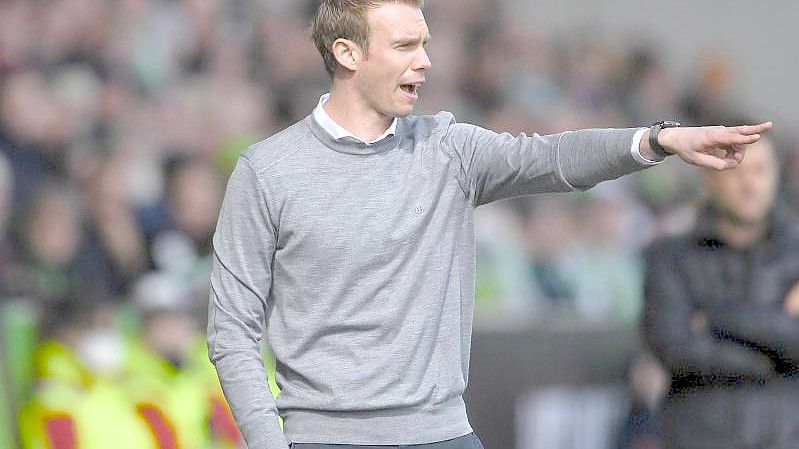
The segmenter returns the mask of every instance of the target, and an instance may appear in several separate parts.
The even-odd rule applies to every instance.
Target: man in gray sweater
[[[475,271],[474,211],[477,206],[513,196],[543,192],[581,190],[655,164],[671,152],[690,163],[718,169],[732,168],[743,158],[745,146],[758,140],[771,123],[740,127],[609,129],[512,136],[457,122],[449,112],[426,117],[410,115],[431,64],[425,48],[430,35],[421,10],[422,1],[324,0],[313,20],[313,37],[332,79],[331,91],[308,117],[244,151],[231,175],[215,233],[208,327],[209,353],[238,424],[250,449],[285,449],[289,446],[352,445],[427,445],[442,449],[482,448],[468,421],[462,396],[468,381]],[[276,402],[271,398],[259,345],[266,336],[277,361],[277,382],[283,391]]]

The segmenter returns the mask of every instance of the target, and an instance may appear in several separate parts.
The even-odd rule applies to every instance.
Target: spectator
[[[213,165],[182,156],[168,163],[166,196],[163,213],[165,214],[164,226],[153,234],[150,244],[150,254],[157,270],[164,272],[199,291],[206,289],[211,262],[210,261],[211,238],[223,193],[223,183]]]
[[[635,200],[626,195],[623,190],[604,189],[600,188],[594,198],[582,208],[581,222],[590,224],[580,229],[580,240],[573,252],[574,276],[576,287],[576,305],[580,315],[584,320],[596,323],[608,323],[619,322],[634,324],[640,311],[641,299],[641,275],[638,240],[642,237],[636,230],[641,228],[641,219],[634,216],[637,211]]]
[[[655,357],[648,353],[642,353],[634,358],[627,372],[627,379],[630,389],[631,397],[630,410],[626,420],[623,424],[619,434],[618,445],[619,449],[662,449],[663,443],[657,428],[662,397],[668,385],[669,380],[660,363]]]
[[[100,273],[95,269],[95,262],[83,249],[82,244],[84,237],[82,226],[81,201],[72,191],[57,183],[42,184],[33,195],[24,215],[15,228],[16,240],[20,243],[19,253],[10,285],[12,292],[26,297],[47,300],[51,300],[72,295],[78,292],[95,294],[103,283]]]
[[[775,204],[778,165],[774,148],[767,139],[752,150],[737,170],[721,173],[703,172],[703,180],[709,201],[700,211],[694,231],[657,242],[647,251],[646,262],[644,330],[650,347],[671,373],[672,381],[663,412],[662,430],[667,448],[694,449],[713,447],[737,448],[794,448],[799,430],[799,378],[796,371],[799,363],[799,234]]]
[[[577,288],[575,276],[570,257],[577,243],[577,232],[575,228],[574,207],[572,203],[546,198],[538,198],[535,203],[535,208],[526,215],[525,231],[529,278],[536,300],[548,305],[550,310],[560,311],[567,310],[576,311],[576,293]]]
[[[140,338],[131,339],[125,352],[123,387],[129,399],[150,426],[157,430],[160,423],[168,423],[169,434],[162,433],[159,439],[162,443],[173,442],[175,446],[188,449],[234,447],[240,444],[241,438],[223,396],[211,364],[205,355],[206,349],[200,327],[192,312],[191,292],[181,283],[163,274],[152,273],[142,278],[134,289],[134,300],[142,320]]]
[[[45,315],[44,332],[34,355],[36,385],[33,396],[20,413],[20,437],[24,449],[76,447],[88,449],[110,447],[125,449],[155,449],[159,447],[143,421],[129,402],[114,378],[120,366],[121,338],[108,321],[109,309],[78,297],[54,299]]]
[[[2,89],[4,94],[0,100],[0,115],[3,119],[0,129],[0,138],[2,149],[7,155],[15,173],[15,204],[25,204],[33,192],[48,178],[66,179],[66,166],[63,154],[65,131],[59,120],[60,112],[43,73],[37,71],[27,70],[13,73],[4,80]]]

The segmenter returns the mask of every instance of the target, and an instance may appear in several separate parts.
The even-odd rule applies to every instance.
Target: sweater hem
[[[284,414],[284,432],[289,443],[343,444],[356,445],[407,445],[432,443],[456,438],[473,432],[468,420],[465,404],[461,396],[440,405],[421,409],[410,409],[379,411],[345,412],[293,411]]]

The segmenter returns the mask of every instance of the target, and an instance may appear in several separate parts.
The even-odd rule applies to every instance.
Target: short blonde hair
[[[369,30],[367,16],[368,12],[384,4],[391,3],[404,3],[420,8],[424,7],[424,0],[323,0],[316,12],[311,22],[311,30],[313,41],[322,57],[326,70],[332,77],[338,64],[332,52],[332,45],[335,40],[341,38],[351,40],[361,47],[364,52],[368,52],[369,40],[368,42]]]

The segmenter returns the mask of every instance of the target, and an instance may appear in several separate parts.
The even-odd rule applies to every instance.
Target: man
[[[462,397],[468,379],[475,264],[473,213],[476,206],[515,195],[581,189],[643,168],[661,158],[648,142],[648,129],[596,130],[514,137],[455,122],[450,113],[416,117],[410,116],[431,63],[425,48],[430,36],[421,8],[423,1],[323,0],[312,22],[313,37],[332,79],[331,92],[307,118],[243,152],[230,178],[215,235],[208,327],[209,352],[237,422],[250,449],[284,449],[290,443],[373,445],[437,444],[443,447],[481,447],[470,426]],[[659,133],[660,146],[690,162],[721,169],[735,166],[743,158],[744,148],[771,126],[767,124],[736,128],[669,128]],[[277,379],[282,391],[275,404],[270,395],[258,346],[266,332],[277,363]],[[284,430],[278,424],[278,414],[284,418]]]
[[[779,449],[796,447],[799,436],[799,314],[799,233],[775,205],[778,166],[770,141],[761,140],[736,170],[721,172],[705,170],[703,176],[708,201],[698,215],[695,229],[686,234],[657,242],[647,251],[646,298],[644,332],[651,348],[671,373],[672,383],[663,411],[662,431],[666,447],[676,449]]]

